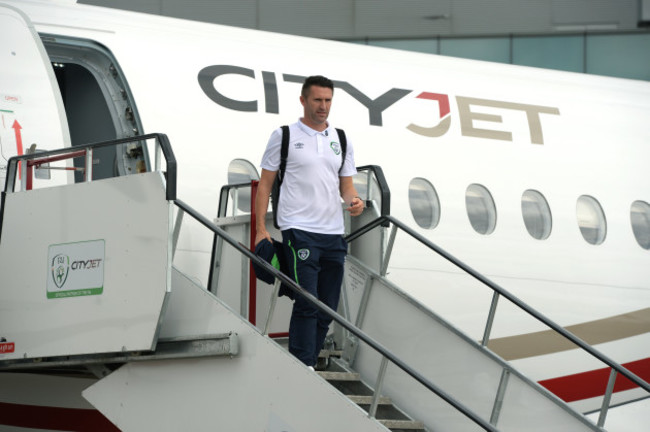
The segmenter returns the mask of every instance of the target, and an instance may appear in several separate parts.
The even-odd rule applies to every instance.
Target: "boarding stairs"
[[[11,158],[2,200],[0,235],[0,272],[4,281],[0,294],[0,348],[0,377],[17,380],[34,370],[43,376],[52,371],[87,370],[97,381],[80,395],[122,430],[213,430],[215,424],[224,430],[309,431],[353,430],[358,431],[598,431],[602,430],[486,348],[498,296],[519,301],[460,262],[460,266],[496,292],[483,341],[477,342],[417,302],[385,277],[390,253],[398,229],[447,258],[447,254],[389,215],[390,194],[379,167],[365,167],[357,185],[369,208],[362,217],[348,220],[350,252],[339,314],[301,291],[300,287],[250,252],[252,213],[237,213],[242,196],[254,196],[251,185],[228,185],[222,192],[217,219],[210,220],[176,197],[176,163],[165,135],[155,134],[130,139]],[[328,365],[314,374],[284,349],[290,302],[276,296],[281,282],[335,319],[323,362]],[[154,141],[153,170],[144,174],[92,181],[93,149],[125,143]],[[31,170],[72,157],[84,157],[87,182],[34,189],[29,182]],[[250,271],[251,259],[265,266],[278,277],[274,286],[259,285]],[[612,368],[613,377],[619,372],[649,392],[649,385],[590,347],[582,347]],[[196,237],[197,226],[212,240],[207,254],[190,254],[186,243]],[[525,310],[562,333],[561,329],[522,303]],[[209,256],[203,275],[195,272],[202,256]],[[22,188],[15,184],[21,162]],[[602,424],[610,401],[604,398]],[[562,334],[574,342],[585,345],[570,334]]]

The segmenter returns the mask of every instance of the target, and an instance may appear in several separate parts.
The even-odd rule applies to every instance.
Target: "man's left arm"
[[[345,210],[350,212],[351,216],[357,216],[361,214],[365,206],[364,201],[359,197],[355,187],[354,188],[353,180],[351,176],[347,176],[343,177],[340,177],[340,193],[344,203],[349,206]]]

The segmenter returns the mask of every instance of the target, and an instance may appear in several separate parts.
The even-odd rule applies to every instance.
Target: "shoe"
[[[324,371],[328,369],[330,360],[328,355],[324,357],[318,357],[317,362],[314,368],[318,371]]]
[[[308,366],[308,369],[312,370],[310,371],[315,371],[314,367],[312,366]]]

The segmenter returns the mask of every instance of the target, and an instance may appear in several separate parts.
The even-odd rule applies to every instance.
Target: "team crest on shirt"
[[[304,261],[309,257],[310,253],[309,249],[301,249],[297,251],[297,253],[298,257],[303,261]]]
[[[334,141],[333,140],[330,144],[330,146],[333,151],[336,155],[340,155],[341,151],[341,147],[339,143]]]
[[[297,142],[294,144],[294,148],[298,150],[303,149],[305,145],[305,144],[301,142]]]

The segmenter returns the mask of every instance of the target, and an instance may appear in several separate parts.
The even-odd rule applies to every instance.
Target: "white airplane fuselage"
[[[337,82],[329,123],[344,129],[353,147],[357,165],[380,165],[391,189],[391,214],[564,327],[580,327],[597,348],[621,364],[640,363],[639,374],[650,369],[650,251],[640,245],[630,223],[633,202],[650,203],[650,128],[650,83],[458,59],[226,27],[72,4],[8,1],[27,15],[48,48],[57,37],[91,42],[107,48],[118,63],[132,97],[142,133],[162,132],[169,137],[179,165],[178,196],[207,217],[215,218],[220,188],[227,183],[228,164],[239,158],[258,166],[270,133],[279,126],[297,121],[303,112],[299,100],[301,78],[322,74]],[[482,336],[492,292],[460,276],[457,270],[405,240],[397,239],[387,272],[396,284],[477,340]],[[493,339],[518,346],[516,353],[503,356],[538,382],[572,376],[602,368],[577,351],[526,345],[525,338],[548,329],[502,301],[491,335]],[[70,144],[70,133],[64,128],[56,138],[43,137],[28,104],[4,98],[0,107],[3,111],[2,154],[17,148],[16,131],[9,123],[19,119],[22,147],[37,142],[37,148],[49,150]],[[197,232],[183,236],[174,263],[186,273],[206,284],[212,239]],[[433,229],[418,227],[410,207],[409,186],[414,177],[424,179],[434,187],[440,202],[440,220]],[[475,184],[485,187],[496,204],[495,227],[490,234],[477,233],[468,217],[466,198],[468,186]],[[531,189],[546,197],[552,217],[550,234],[545,240],[531,237],[522,218],[522,195]],[[581,233],[576,207],[581,196],[592,197],[602,206],[607,231],[601,244],[589,244]],[[570,401],[580,410],[592,410],[600,395],[586,394]],[[614,394],[622,401],[639,398],[645,393],[627,389]],[[13,90],[0,87],[2,96],[19,96]],[[602,328],[611,329],[611,336],[601,335]],[[634,331],[623,325],[634,320]],[[52,60],[66,62],[64,54]]]

